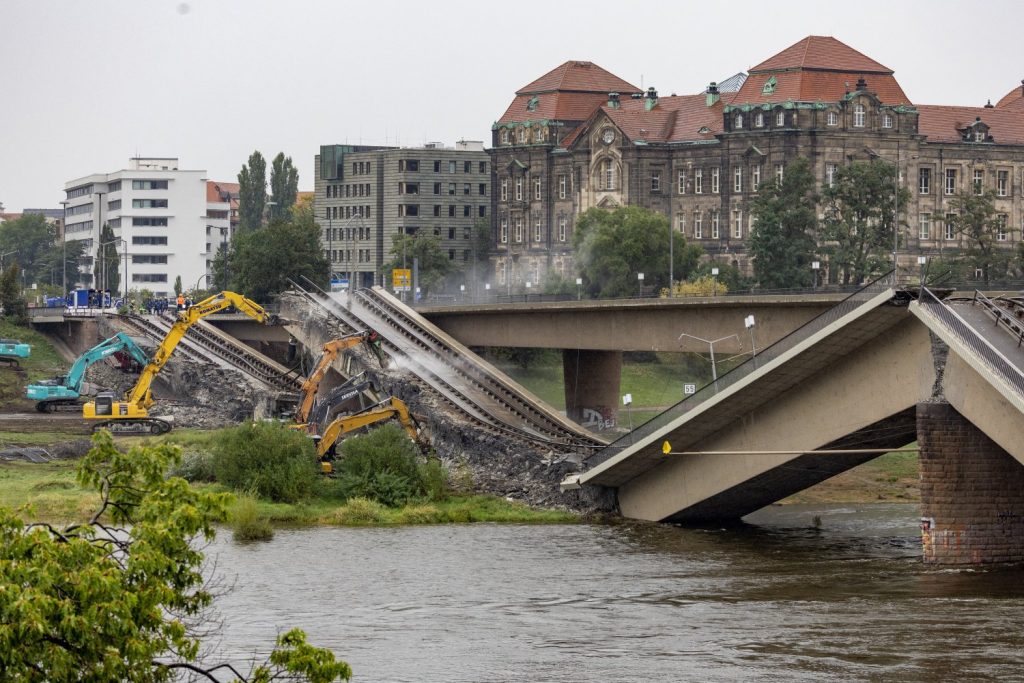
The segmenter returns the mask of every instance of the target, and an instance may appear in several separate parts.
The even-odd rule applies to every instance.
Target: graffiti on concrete
[[[581,426],[598,431],[603,430],[612,429],[616,426],[615,415],[613,409],[609,407],[597,409],[584,407],[581,412],[582,418]]]

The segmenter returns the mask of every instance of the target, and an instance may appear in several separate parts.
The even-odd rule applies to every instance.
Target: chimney
[[[990,98],[984,106],[984,108],[994,108],[994,105],[992,104]]]
[[[653,109],[656,105],[658,100],[658,95],[656,89],[653,87],[649,87],[646,94],[645,107],[645,111],[649,111]]]
[[[866,91],[867,87],[866,81],[863,77],[859,77],[857,82],[856,87],[858,91]]]
[[[619,100],[619,96],[620,96],[618,92],[609,92],[607,106],[612,109],[618,109],[620,106]]]
[[[706,106],[710,107],[717,103],[720,97],[718,87],[716,82],[711,82],[706,91]]]

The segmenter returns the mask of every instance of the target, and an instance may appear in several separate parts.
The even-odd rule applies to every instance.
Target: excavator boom
[[[342,439],[344,435],[363,427],[394,418],[398,419],[408,435],[415,442],[419,443],[419,437],[416,425],[405,403],[396,397],[392,397],[360,413],[338,417],[329,424],[320,438],[317,445],[317,455],[322,461],[332,455],[337,442]]]
[[[332,340],[324,344],[323,350],[313,370],[301,385],[299,405],[294,418],[298,424],[307,423],[319,386],[328,370],[341,352],[369,340],[373,336],[372,332],[366,331]]]

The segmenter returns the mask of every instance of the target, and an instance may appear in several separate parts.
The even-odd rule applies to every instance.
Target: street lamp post
[[[60,202],[63,212],[61,227],[62,249],[62,285],[65,297],[68,294],[66,278],[66,228],[67,204],[69,203],[66,199]]]
[[[277,202],[273,201],[266,201],[267,213],[267,224],[269,225],[272,219],[273,215],[273,207],[277,205]]]
[[[754,337],[755,317],[752,315],[747,315],[744,320],[744,324],[750,335],[752,351],[752,358],[754,361],[756,368],[756,346]]]
[[[101,269],[103,282],[103,288],[101,292],[105,291],[109,288],[108,285],[107,266],[105,254],[106,246],[111,244],[124,243],[125,275],[125,282],[122,287],[123,294],[127,304],[127,295],[128,291],[127,286],[128,267],[127,254],[127,241],[122,238],[116,238],[110,241],[99,243],[98,250],[102,263]]]
[[[578,277],[577,277],[575,281],[578,291],[578,300],[581,300],[582,296],[582,278]]]
[[[643,293],[644,273],[641,272],[637,274],[639,293],[638,298],[643,298]]]
[[[669,244],[670,248],[669,261],[669,298],[674,298],[674,232],[675,230],[670,221],[669,230],[670,237]]]
[[[714,352],[714,344],[728,339],[735,338],[738,342],[740,337],[736,334],[732,334],[715,340],[709,340],[693,335],[685,333],[681,333],[677,339],[680,340],[685,337],[705,343],[709,345],[710,353],[710,359],[713,377],[713,381],[717,383],[717,374],[715,357]]]
[[[719,267],[712,267],[711,272],[713,279],[713,296],[717,296],[717,278],[719,274]]]
[[[205,273],[198,278],[192,291],[198,293],[199,289],[199,285],[204,278],[212,277],[212,274],[208,273]]]
[[[813,283],[813,290],[816,292],[818,280],[818,272],[820,268],[820,261],[815,260],[811,264],[811,266],[814,278]]]
[[[927,262],[927,257],[923,255],[919,255],[917,258],[918,263],[920,272],[920,286],[922,289],[925,285],[926,266]]]

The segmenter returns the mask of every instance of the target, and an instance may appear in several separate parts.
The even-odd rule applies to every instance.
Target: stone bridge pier
[[[596,431],[614,428],[618,421],[619,394],[622,364],[622,351],[600,351],[580,349],[563,349],[563,366],[564,388],[568,418],[587,428]]]
[[[997,444],[948,403],[922,403],[917,406],[917,424],[920,461],[923,560],[927,563],[942,565],[962,565],[1024,563],[1024,465]]]

